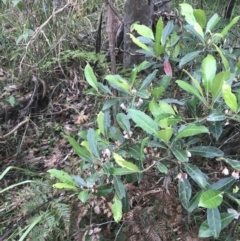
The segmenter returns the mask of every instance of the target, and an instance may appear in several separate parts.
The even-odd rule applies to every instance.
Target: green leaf
[[[17,183],[9,186],[9,185],[5,188],[4,189],[0,189],[0,194],[1,194],[9,190],[10,189],[14,188],[20,185],[22,185],[28,183],[36,183],[34,181],[30,180],[25,180],[27,181],[19,182]]]
[[[181,3],[183,4],[179,4],[181,8],[181,14],[184,16],[187,23],[194,26],[196,22],[195,15],[194,17],[194,12],[192,6],[186,3]]]
[[[199,134],[205,133],[209,133],[208,129],[204,126],[192,124],[190,124],[185,127],[180,129],[176,137],[176,139],[179,139],[185,137],[193,136]]]
[[[77,187],[76,186],[65,183],[56,183],[52,185],[54,188],[63,189],[72,190],[77,191]]]
[[[125,197],[126,192],[125,191],[125,187],[121,180],[116,176],[113,176],[114,183],[114,187],[117,194],[120,199],[123,199],[121,198]]]
[[[159,105],[161,112],[158,114],[166,113],[170,114],[175,115],[175,112],[171,105],[164,101],[159,101]]]
[[[25,239],[33,228],[39,223],[42,224],[40,223],[44,218],[45,220],[45,215],[43,214],[39,215],[41,214],[37,215],[36,217],[32,217],[31,219],[31,223],[30,225],[25,227],[25,229],[23,229],[23,230],[27,229],[26,230],[21,236],[19,239],[19,241],[24,241]]]
[[[161,114],[161,109],[158,103],[156,103],[154,99],[149,103],[149,109],[151,113],[154,117],[156,117]]]
[[[200,41],[201,41],[204,46],[205,46],[205,42],[204,38],[203,34],[204,35],[202,30],[199,24],[197,22],[194,26],[190,25],[185,25],[184,28],[188,32],[192,35],[192,38],[196,38]],[[200,52],[202,52],[201,50]]]
[[[159,71],[156,69],[144,79],[141,86],[140,85],[139,91],[141,90],[145,90],[151,83],[154,79],[156,75],[156,73]]]
[[[78,198],[81,202],[86,203],[88,200],[90,196],[89,191],[88,190],[84,190],[82,191],[78,194]]]
[[[211,146],[196,146],[198,147],[193,147],[189,149],[188,150],[194,155],[203,156],[201,157],[211,158],[220,157],[224,155],[224,152],[223,152],[219,149],[215,147]]]
[[[200,34],[201,39],[204,39],[204,35],[202,27],[199,25],[200,24],[196,22],[194,26],[194,29],[199,36]]]
[[[216,25],[220,20],[221,18],[218,16],[219,15],[215,13],[209,20],[207,24],[205,33],[210,32]]]
[[[157,88],[153,88],[151,94],[152,92],[152,95],[154,99],[158,99],[162,94],[165,90],[163,87],[155,87]]]
[[[236,160],[230,160],[232,159],[222,157],[221,159],[222,159],[227,163],[234,169],[238,171],[240,171],[240,161]]]
[[[172,20],[170,21],[168,21],[166,26],[164,27],[161,38],[161,44],[164,45],[165,45],[168,38],[172,32],[174,28],[174,25]]]
[[[135,170],[131,170],[127,168],[114,168],[112,173],[110,174],[115,175],[126,175],[136,173],[136,171]]]
[[[182,121],[181,117],[179,116],[169,116],[171,117],[167,118],[167,122],[169,126],[175,126]]]
[[[122,167],[126,168],[132,171],[139,172],[140,172],[139,168],[134,164],[125,160],[119,155],[117,153],[113,153],[113,156],[117,164],[121,166]]]
[[[178,182],[178,190],[179,198],[183,206],[186,210],[188,210],[189,202],[190,199],[192,194],[192,190],[190,182],[189,183],[188,179],[184,178],[183,179],[179,179]]]
[[[138,161],[140,160],[140,145],[136,144],[137,145],[130,145],[128,148],[128,153],[129,157],[131,157]]]
[[[144,89],[146,90],[141,90],[136,92],[136,96],[137,96],[143,99],[148,99],[150,96],[150,92],[149,94],[148,90]]]
[[[116,98],[109,100],[105,102],[102,108],[102,111],[104,111],[110,108],[117,103],[118,103],[119,100]]]
[[[212,231],[210,229],[207,221],[204,221],[201,225],[199,229],[198,237],[203,238],[207,238],[213,236]]]
[[[87,141],[88,141],[91,152],[96,158],[100,158],[98,149],[97,145],[96,136],[95,138],[95,133],[94,129],[90,128],[87,133]]]
[[[144,151],[145,145],[149,138],[150,137],[146,137],[142,140],[141,144],[140,153],[140,160],[143,166],[144,156]]]
[[[113,204],[111,206],[111,210],[113,214],[113,217],[116,223],[118,223],[122,218],[122,203],[118,196],[115,193],[113,200]]]
[[[130,131],[130,123],[128,118],[127,115],[126,115],[123,113],[118,113],[116,117],[116,119],[119,125],[122,129],[126,131]]]
[[[103,83],[98,83],[98,87],[104,92],[111,95],[112,97],[113,95],[113,94],[109,88],[108,86],[101,84]]]
[[[207,20],[205,12],[201,9],[195,9],[193,13],[196,20],[201,27],[202,28],[204,28],[206,26]]]
[[[237,111],[238,106],[237,102],[237,98],[236,97],[231,91],[231,86],[226,83],[224,83],[222,87],[222,92],[223,98],[228,107],[234,112],[236,113]]]
[[[166,114],[159,115],[157,118],[157,120],[160,119],[159,122],[159,126],[163,129],[167,129],[169,126],[168,119],[170,118],[170,114],[164,113]],[[165,135],[168,133],[166,133],[159,131],[160,135]]]
[[[164,90],[167,89],[168,86],[170,85],[171,77],[170,75],[165,75],[161,78],[159,86],[164,88]]]
[[[168,172],[168,168],[163,164],[159,162],[157,163],[157,167],[160,173],[163,173],[167,174]]]
[[[200,197],[203,191],[199,191],[199,192],[195,194],[195,195],[190,201],[188,205],[188,207],[187,211],[191,213],[192,212],[198,207],[198,202],[199,204]]]
[[[46,171],[50,173],[50,175],[56,178],[62,182],[66,184],[68,184],[76,187],[77,185],[77,184],[74,179],[74,178],[69,175],[69,174],[62,170],[53,169],[49,169],[51,170]]]
[[[111,85],[112,83],[112,87],[116,86],[126,91],[129,91],[130,90],[130,86],[128,82],[120,76],[118,75],[109,75],[105,76],[105,78]]]
[[[184,150],[180,150],[176,148],[173,148],[172,146],[171,150],[174,155],[178,161],[183,162],[188,162],[189,159],[186,151]]]
[[[176,51],[175,48],[177,47],[179,39],[180,39],[180,36],[175,32],[173,32],[170,36],[170,37],[167,42],[166,45],[166,47],[170,49],[170,48],[173,49],[173,53],[171,53],[173,58],[174,58],[174,52]]]
[[[162,33],[164,26],[162,18],[159,18],[159,19],[156,26],[155,43],[156,42],[158,44],[162,43],[161,42]]]
[[[132,29],[136,30],[138,34],[144,37],[149,38],[153,40],[154,40],[154,35],[152,29],[144,25],[139,24],[135,23],[133,25],[132,23],[131,29]]]
[[[179,68],[182,68],[183,66],[191,61],[192,61],[199,56],[200,52],[201,51],[196,51],[189,53],[183,56],[185,57],[181,58],[180,62],[179,63]]]
[[[212,86],[212,81],[216,74],[217,65],[216,63],[216,59],[211,55],[207,55],[206,59],[205,57],[202,63],[202,82],[205,89],[207,96],[210,91]]]
[[[191,79],[194,85],[195,86],[202,97],[203,99],[204,97],[203,96],[203,92],[201,87],[199,83],[188,71],[184,70],[183,69],[184,72],[188,74],[188,75]]]
[[[111,126],[110,129],[110,133],[109,133],[111,138],[115,140],[116,141],[120,141],[121,144],[124,140],[124,138],[119,128],[117,128],[113,126]]]
[[[209,130],[210,132],[216,140],[217,142],[219,139],[219,138],[221,135],[223,131],[222,123],[220,121],[216,121],[214,122],[210,122],[209,125]]]
[[[189,163],[184,163],[184,167],[185,166],[187,172],[195,182],[199,185],[201,189],[206,189],[210,184],[208,180],[209,180],[208,176],[202,172],[201,171],[201,170],[194,165]]]
[[[110,113],[109,111],[105,111],[104,114],[104,128],[106,136],[109,137],[109,134],[112,133],[112,129],[117,127],[111,126],[111,118]],[[121,137],[120,139],[120,136],[118,140],[120,141]],[[119,131],[120,133],[120,130]],[[123,140],[123,137],[122,138]]]
[[[84,179],[79,176],[75,175],[71,175],[71,176],[75,181],[78,185],[79,186],[87,187],[87,185]]]
[[[100,182],[99,181],[103,174],[103,173],[99,171],[92,174],[93,175],[88,176],[86,180],[85,180],[87,184],[87,188],[88,186],[89,188],[96,185],[96,182]]]
[[[223,114],[213,113],[211,114],[207,117],[207,121],[214,122],[219,122],[225,120],[227,118],[226,115]]]
[[[220,191],[226,191],[230,188],[236,183],[236,179],[235,179],[232,177],[226,177],[228,178],[223,178],[219,180],[215,183],[214,183],[208,187],[210,188],[208,189],[212,189]]]
[[[239,205],[240,205],[240,199],[236,199],[233,195],[228,194],[228,197],[233,200]]]
[[[205,236],[205,238],[213,236],[213,234],[209,227],[207,220],[205,221],[204,221],[200,227],[199,232],[199,237],[204,238]],[[222,231],[225,227],[227,227],[228,224],[231,223],[234,218],[234,214],[226,213],[222,213],[220,214],[221,220],[221,227]]]
[[[223,229],[229,225],[234,219],[235,218],[235,214],[231,213],[222,213],[220,214],[221,218],[221,222],[222,226],[221,228]]]
[[[222,191],[214,190],[210,190],[203,192],[201,196],[199,201],[199,205],[200,207],[209,208],[214,208],[218,206],[222,203],[223,199],[223,195],[222,197],[223,192]]]
[[[232,26],[236,24],[240,17],[240,16],[236,16],[236,17],[232,19],[230,23],[226,26],[224,28],[221,32],[221,35],[224,37],[228,32],[231,28]]]
[[[154,43],[153,46],[153,50],[156,58],[158,58],[163,52],[164,54],[165,47],[164,46],[157,43]]]
[[[95,193],[94,191],[94,195],[99,196],[99,197],[106,196],[112,192],[113,191],[113,187],[112,184],[108,184],[101,186],[98,188],[97,189]]]
[[[181,80],[177,80],[176,82],[182,89],[198,98],[198,99],[206,105],[206,101],[201,95],[198,90],[191,85],[187,83],[186,82]]]
[[[131,71],[131,78],[130,76],[131,84],[131,88],[135,82],[137,75],[137,73],[141,71],[148,63],[147,61],[144,61],[136,67],[132,69],[134,70]]]
[[[76,154],[80,156],[84,161],[87,161],[92,163],[93,161],[93,159],[91,155],[85,150],[81,147],[80,146],[76,140],[69,136],[67,136],[67,138],[69,142],[72,146]]]
[[[146,44],[142,43],[138,38],[134,37],[134,35],[130,34],[129,33],[130,37],[135,44],[144,50],[148,51],[146,52],[151,52],[149,48],[148,48]]]
[[[207,209],[207,217],[208,225],[214,237],[214,238],[218,238],[222,228],[221,221],[220,213],[219,212],[218,208],[209,208],[211,209]]]
[[[85,148],[89,153],[91,153],[90,147],[88,141],[82,141],[81,144],[82,147],[86,147]]]
[[[35,175],[36,176],[40,176],[40,174],[29,170],[27,169],[22,168],[14,166],[9,166],[1,173],[0,174],[0,180],[2,180],[5,175],[12,169],[16,169],[17,170],[22,171],[27,174]]]
[[[220,94],[222,90],[222,88],[224,81],[227,81],[230,77],[230,71],[224,71],[226,72],[221,72],[217,74],[214,78],[212,82],[211,90],[212,94],[212,103],[216,103],[215,102],[218,98],[218,97]]]
[[[222,60],[223,66],[224,64],[225,71],[228,71],[229,69],[229,65],[228,61],[224,55],[223,55],[222,51],[217,45],[213,44],[214,45]]]
[[[158,133],[158,137],[162,140],[163,140],[166,145],[168,145],[169,141],[171,138],[173,134],[173,129],[171,127],[167,127],[164,129],[159,131]]]
[[[14,96],[10,96],[7,100],[8,103],[13,107],[17,105],[18,105],[18,101],[17,100]]]
[[[93,70],[89,64],[87,64],[84,70],[84,74],[86,79],[90,86],[92,86],[97,92],[98,90],[98,84],[95,74],[94,75]]]
[[[122,200],[122,209],[124,213],[127,213],[130,209],[130,202],[127,191],[126,190],[125,188],[125,196]]]
[[[97,116],[98,129],[99,129],[101,134],[104,136],[105,136],[104,123],[104,114],[101,110]]]
[[[132,119],[136,124],[138,126],[148,133],[149,134],[155,134],[157,137],[158,125],[158,124],[147,115],[143,112],[138,110],[132,109],[128,109],[128,113],[129,113]]]

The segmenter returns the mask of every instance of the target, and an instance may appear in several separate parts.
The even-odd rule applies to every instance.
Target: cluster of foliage
[[[184,34],[178,35],[179,27],[170,20],[165,27],[161,18],[158,22],[155,34],[150,28],[136,23],[132,25],[132,31],[136,31],[140,37],[136,37],[131,32],[130,37],[140,48],[139,52],[146,55],[146,61],[133,68],[128,78],[117,75],[105,75],[106,84],[96,78],[93,70],[88,63],[84,70],[85,78],[91,88],[86,94],[97,96],[104,96],[107,100],[98,114],[96,120],[96,129],[91,128],[77,133],[81,143],[70,136],[66,137],[77,155],[81,158],[80,167],[80,175],[71,175],[62,170],[51,169],[47,172],[58,180],[52,187],[59,189],[67,190],[77,196],[80,202],[88,204],[94,196],[112,197],[111,212],[116,223],[121,222],[124,213],[130,210],[127,191],[125,186],[126,182],[141,182],[144,174],[147,170],[152,169],[167,175],[173,169],[178,179],[178,187],[179,199],[188,213],[193,213],[198,207],[206,209],[206,219],[199,227],[199,237],[210,237],[219,238],[221,231],[231,223],[234,219],[238,219],[239,215],[235,207],[240,204],[239,191],[237,185],[237,179],[239,179],[240,163],[237,159],[229,159],[218,146],[225,141],[224,128],[228,122],[238,123],[240,119],[240,91],[234,81],[240,73],[240,63],[236,53],[231,53],[231,48],[226,48],[222,43],[229,30],[237,23],[239,17],[235,18],[220,31],[214,32],[221,18],[215,13],[208,21],[203,10],[195,9],[184,2],[181,6],[181,13],[185,20],[183,27]],[[46,222],[52,223],[68,216],[69,212],[67,206],[61,207],[63,214],[49,215],[53,206],[50,210],[30,221],[24,233],[20,234],[22,241],[33,230]],[[208,161],[220,163],[224,166],[223,172],[228,175],[229,170],[232,169],[232,176],[219,178],[215,183],[207,173],[200,169],[203,163]],[[185,77],[175,80],[182,98],[178,99],[170,93],[174,83],[174,73],[181,71],[184,66]],[[161,153],[161,157],[156,157],[149,166],[145,165],[147,158],[145,147],[156,148]],[[201,166],[193,161],[196,156],[201,157]],[[0,191],[2,194],[17,185],[15,184]],[[166,75],[159,77],[159,68],[164,71]],[[9,167],[0,177],[0,181],[10,169]],[[141,81],[142,73],[150,73]],[[117,91],[118,95],[114,95],[113,89]],[[48,174],[45,178],[50,183]],[[185,49],[192,50],[186,54]],[[45,221],[50,218],[56,217],[50,221]]]
[[[131,34],[132,40],[142,49],[138,52],[142,52],[156,60],[150,63],[146,61],[133,69],[128,80],[118,75],[109,75],[105,76],[109,86],[119,92],[119,96],[114,96],[110,88],[98,81],[89,65],[85,66],[85,78],[92,87],[92,92],[107,94],[110,99],[103,106],[102,110],[97,117],[98,128],[79,132],[79,136],[83,141],[79,144],[71,137],[67,137],[75,151],[83,160],[81,176],[72,176],[57,170],[49,170],[51,175],[57,178],[62,182],[54,184],[55,187],[76,190],[82,189],[77,196],[83,202],[88,202],[89,198],[96,193],[107,194],[114,193],[111,209],[115,221],[119,222],[122,217],[122,211],[128,210],[127,193],[124,185],[122,176],[135,174],[136,180],[141,181],[142,176],[147,169],[156,167],[161,173],[168,173],[169,168],[164,163],[173,155],[172,164],[177,170],[179,197],[184,208],[190,213],[199,207],[206,208],[207,220],[202,223],[199,230],[199,237],[213,237],[218,238],[222,229],[239,216],[236,210],[227,212],[225,202],[231,205],[232,201],[239,205],[240,201],[237,181],[240,168],[240,161],[226,158],[223,151],[216,146],[223,133],[223,127],[228,121],[239,122],[240,99],[239,90],[235,86],[233,80],[239,73],[240,64],[235,55],[236,64],[230,66],[226,56],[226,50],[220,49],[219,44],[234,24],[238,21],[239,17],[235,18],[218,33],[212,31],[221,18],[216,14],[207,21],[204,10],[193,10],[189,4],[181,4],[181,12],[187,22],[184,27],[186,34],[181,38],[176,32],[176,27],[171,20],[164,28],[162,19],[158,20],[155,36],[150,28],[134,23],[132,27],[141,37],[136,38]],[[232,176],[220,179],[215,182],[195,164],[190,162],[194,156],[204,157],[203,161],[214,158],[226,166],[230,166],[234,170]],[[186,93],[183,100],[171,98],[165,100],[161,98],[171,84],[172,70],[169,60],[178,65],[180,69],[191,61],[196,61],[190,73],[184,68],[187,77],[183,80],[176,80],[177,85]],[[139,72],[160,62],[164,62],[163,66],[166,75],[161,78],[157,86],[152,87],[151,83],[156,78],[157,68],[140,83],[136,78]],[[144,147],[155,147],[162,150],[163,156],[155,160],[150,167],[144,167],[145,156]],[[196,49],[177,60],[181,54],[181,48],[187,48],[187,44],[190,40],[196,43]],[[115,118],[117,126],[113,125],[109,108],[114,105],[119,106]],[[91,170],[91,177],[84,176],[84,170]],[[193,192],[192,186],[197,184],[199,190]],[[113,184],[105,184],[108,179],[113,180]],[[97,164],[100,168],[96,171],[93,166]],[[179,109],[185,108],[183,112]]]

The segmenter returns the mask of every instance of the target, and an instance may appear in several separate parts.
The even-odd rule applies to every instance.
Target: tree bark
[[[131,25],[135,22],[139,21],[139,24],[142,24],[152,28],[152,24],[154,13],[158,13],[160,11],[168,11],[170,8],[170,0],[126,0],[124,7],[124,50],[123,63],[124,67],[131,67],[140,63],[145,59],[145,56],[141,54],[136,52],[139,48],[131,39],[129,35]],[[133,34],[136,36],[136,33]]]
[[[151,27],[152,26],[153,4],[151,0],[127,0],[124,5],[124,52],[123,63],[124,67],[131,67],[136,64],[138,64],[144,60],[144,55],[137,53],[136,50],[140,48],[135,44],[134,44],[129,35],[131,25],[135,22],[138,21],[140,25],[141,24]]]
[[[225,4],[223,17],[229,19],[231,18],[232,12],[235,5],[236,0],[231,0]]]

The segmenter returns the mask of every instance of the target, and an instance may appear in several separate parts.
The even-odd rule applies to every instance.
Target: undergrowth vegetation
[[[180,14],[176,19],[165,22],[161,18],[157,21],[155,30],[135,22],[131,28],[130,37],[139,48],[138,52],[145,55],[146,59],[139,65],[117,74],[109,74],[107,40],[103,44],[104,51],[95,55],[96,12],[100,11],[100,1],[82,1],[75,5],[69,1],[60,6],[58,1],[43,1],[24,3],[20,1],[2,1],[1,19],[5,22],[1,26],[1,63],[3,68],[0,73],[3,80],[0,84],[5,104],[0,111],[0,116],[5,122],[0,130],[1,156],[4,160],[1,164],[0,240],[213,240],[236,240],[239,235],[239,210],[240,200],[239,183],[240,159],[239,142],[240,100],[239,77],[240,73],[239,44],[234,34],[239,28],[238,24],[239,16],[227,21],[215,14],[208,16],[204,10],[196,9],[184,2],[178,6]],[[23,91],[14,92],[10,87],[19,83],[25,87]],[[19,110],[16,123],[8,121]],[[16,19],[9,18],[14,8]],[[25,100],[33,88],[29,102]],[[114,1],[120,9],[122,3]],[[13,150],[17,153],[8,159]]]

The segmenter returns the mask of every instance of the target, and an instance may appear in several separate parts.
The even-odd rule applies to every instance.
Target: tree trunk
[[[223,17],[229,19],[231,18],[232,12],[235,5],[236,0],[231,0],[225,4]]]
[[[133,23],[137,21],[141,24],[151,27],[152,26],[153,4],[151,0],[127,0],[124,5],[124,54],[123,61],[124,67],[130,67],[136,64],[138,64],[144,60],[144,55],[137,53],[136,54],[136,50],[140,48],[135,44],[133,42],[130,37],[128,33],[130,32],[130,27]]]
[[[141,24],[145,25],[151,28],[153,19],[154,13],[158,13],[160,11],[168,11],[170,8],[170,0],[126,0],[124,7],[124,50],[123,63],[124,67],[131,67],[140,63],[145,59],[145,56],[141,54],[136,52],[139,48],[131,39],[129,35],[130,27],[133,23],[137,21]],[[136,36],[136,33],[133,34]]]

